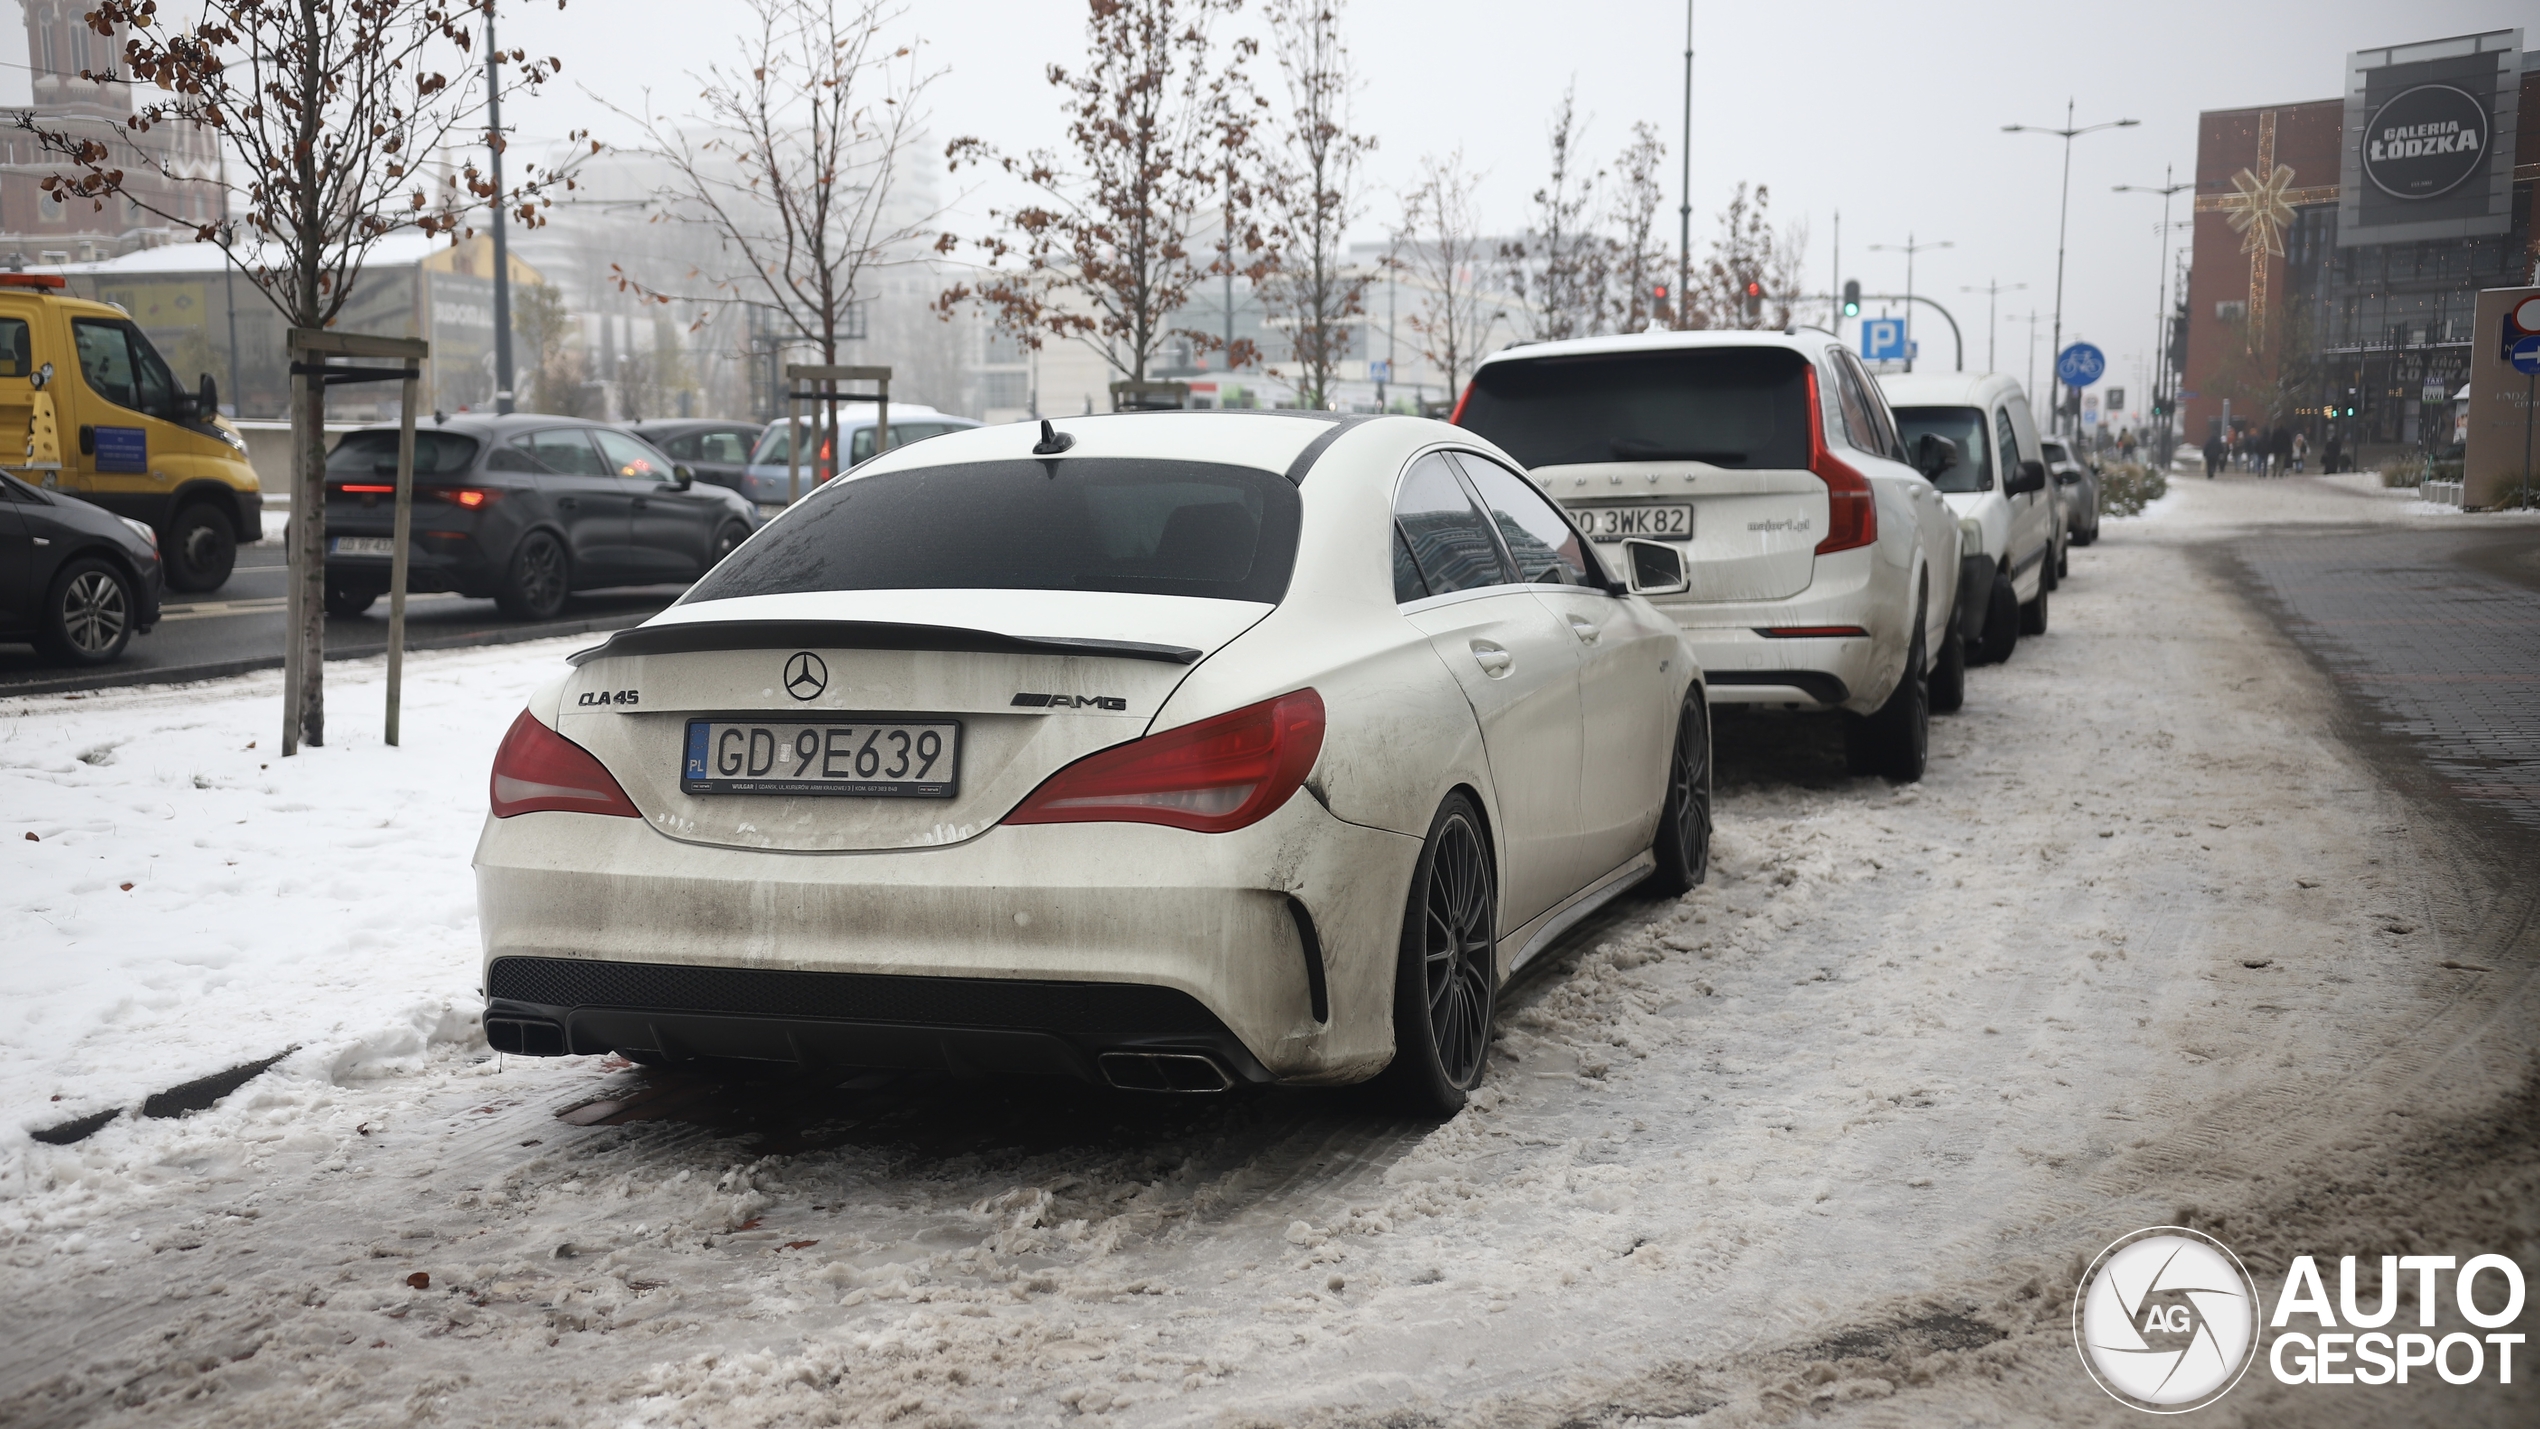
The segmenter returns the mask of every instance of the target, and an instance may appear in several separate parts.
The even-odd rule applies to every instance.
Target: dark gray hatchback
[[[514,619],[552,619],[572,591],[614,586],[691,582],[709,570],[760,523],[754,506],[724,487],[698,484],[688,470],[621,428],[566,417],[517,414],[446,419],[417,429],[409,588],[492,598]],[[394,490],[398,437],[395,427],[348,432],[329,456],[326,475],[327,605],[333,615],[360,614],[387,590],[393,546]]]

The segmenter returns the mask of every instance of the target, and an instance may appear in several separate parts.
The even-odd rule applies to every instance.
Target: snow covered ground
[[[1711,882],[1684,900],[1621,908],[1509,993],[1489,1085],[1455,1122],[1418,1128],[1331,1093],[1162,1102],[1063,1086],[874,1078],[838,1089],[655,1076],[606,1059],[496,1059],[472,1031],[475,943],[467,869],[488,753],[523,696],[573,643],[415,659],[404,750],[377,746],[372,687],[337,682],[336,745],[290,764],[270,759],[271,682],[0,704],[0,803],[11,860],[0,920],[0,1417],[5,1423],[1116,1424],[2133,1422],[2084,1379],[2071,1347],[2068,1295],[2087,1256],[2136,1226],[2183,1221],[2225,1238],[2270,1286],[2290,1254],[2527,1247],[2536,1235],[2530,961],[2495,958],[2449,834],[2334,737],[2334,693],[2216,571],[2209,554],[2241,525],[2409,518],[2333,490],[2196,481],[2074,556],[2050,634],[1973,677],[1966,712],[1935,722],[1932,775],[1911,790],[1848,778],[1822,721],[1723,719],[1718,847]],[[2318,1395],[2257,1377],[2203,1415],[2221,1422],[2533,1422],[2525,1386]],[[302,1049],[202,1113],[117,1120],[74,1146],[38,1144],[26,1132],[296,1044]]]

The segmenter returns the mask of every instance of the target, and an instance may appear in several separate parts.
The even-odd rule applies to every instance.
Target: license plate
[[[1594,541],[1609,542],[1632,538],[1687,541],[1693,536],[1693,508],[1689,505],[1659,505],[1600,506],[1574,509],[1572,514],[1587,535]]]
[[[392,558],[394,554],[394,540],[390,537],[343,536],[331,538],[329,542],[329,554],[343,556]]]
[[[847,719],[834,722],[719,720],[699,719],[688,722],[680,782],[683,792],[698,794],[820,795],[915,798],[952,798],[957,790],[959,721]]]

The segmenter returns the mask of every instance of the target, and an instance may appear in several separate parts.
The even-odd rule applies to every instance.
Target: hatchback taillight
[[[1810,470],[1828,486],[1829,512],[1827,534],[1815,548],[1815,554],[1825,555],[1870,545],[1877,539],[1875,494],[1864,474],[1835,455],[1825,439],[1825,416],[1821,403],[1819,380],[1812,364],[1806,371],[1809,434]]]
[[[627,817],[642,817],[613,777],[594,756],[523,710],[507,732],[497,752],[489,784],[493,816],[503,818],[534,811],[567,811]]]
[[[1258,821],[1288,802],[1311,771],[1323,740],[1326,711],[1318,694],[1309,688],[1105,750],[1077,761],[1049,778],[1004,819],[1006,823],[1144,822],[1208,833],[1233,831]]]

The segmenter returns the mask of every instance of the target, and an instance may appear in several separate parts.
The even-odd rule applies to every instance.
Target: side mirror
[[[1928,480],[1936,481],[1938,476],[1956,464],[1960,457],[1960,448],[1954,440],[1931,433],[1925,433],[1917,439],[1912,451],[1912,466]]]
[[[1679,549],[1666,543],[1636,538],[1623,541],[1623,552],[1628,570],[1628,588],[1632,593],[1651,595],[1682,593],[1689,589],[1690,581],[1683,554]]]
[[[2035,459],[2023,459],[2005,485],[2006,494],[2015,495],[2039,491],[2045,487],[2046,475],[2043,463]]]
[[[219,412],[219,392],[214,379],[208,372],[200,375],[198,392],[195,397],[196,416],[207,421]]]
[[[694,474],[691,468],[684,464],[673,464],[671,482],[678,489],[684,491],[690,489],[694,483]]]

